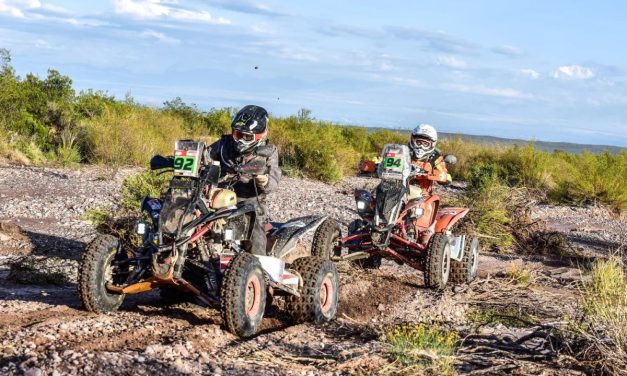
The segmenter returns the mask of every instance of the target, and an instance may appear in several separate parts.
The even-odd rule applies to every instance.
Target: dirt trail
[[[542,330],[542,324],[558,322],[577,308],[579,273],[572,265],[548,258],[492,255],[481,255],[480,279],[469,286],[450,287],[439,293],[423,288],[422,276],[409,268],[385,262],[380,270],[368,271],[358,270],[347,264],[340,264],[341,291],[340,310],[336,321],[317,327],[309,324],[291,326],[282,314],[279,301],[269,310],[260,335],[243,342],[222,329],[219,311],[189,303],[172,306],[163,305],[155,292],[129,297],[119,312],[106,315],[93,315],[82,310],[76,294],[75,277],[78,255],[95,234],[89,223],[80,219],[86,208],[115,202],[122,179],[134,171],[124,170],[115,172],[92,169],[69,171],[29,168],[0,168],[0,217],[21,226],[27,239],[5,236],[0,240],[0,309],[0,374],[125,374],[329,375],[385,373],[391,370],[381,337],[381,328],[405,322],[441,322],[467,336],[456,362],[458,372],[533,374],[541,370],[547,374],[580,374],[575,365],[570,365],[552,347],[553,334]],[[337,186],[285,178],[278,192],[270,197],[269,207],[276,221],[300,215],[326,213],[345,225],[355,216],[350,188],[374,184],[373,180],[354,177]],[[8,262],[29,253],[45,265],[51,264],[67,277],[61,285],[43,284],[27,285],[8,281]],[[487,317],[480,312],[522,313],[527,322],[500,320],[480,325]],[[506,276],[513,264],[532,272],[534,283],[517,283]],[[552,216],[552,209],[542,208],[537,216]],[[25,196],[15,187],[29,186]],[[617,221],[614,226],[620,231],[625,222]]]

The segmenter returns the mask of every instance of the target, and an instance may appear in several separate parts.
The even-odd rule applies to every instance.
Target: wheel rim
[[[326,313],[329,312],[333,304],[334,296],[334,289],[333,285],[332,280],[329,275],[326,275],[323,280],[321,285],[320,292],[320,304],[322,313]]]
[[[259,311],[260,307],[261,293],[261,284],[259,279],[257,275],[253,274],[247,279],[245,297],[245,312],[248,317],[253,317],[257,315]]]
[[[108,284],[113,284],[113,271],[112,262],[115,255],[114,251],[106,257],[104,264],[103,279],[103,281],[105,286]]]

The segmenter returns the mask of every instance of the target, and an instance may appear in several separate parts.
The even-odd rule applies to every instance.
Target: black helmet
[[[252,105],[247,105],[238,112],[233,119],[231,125],[233,138],[237,144],[236,148],[239,153],[244,153],[252,151],[258,145],[264,141],[267,136],[268,118],[268,113],[263,107]]]

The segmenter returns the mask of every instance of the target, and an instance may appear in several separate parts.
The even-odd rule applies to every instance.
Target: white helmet
[[[437,132],[433,126],[423,123],[416,127],[412,132],[411,141],[410,139],[409,145],[415,159],[422,160],[426,159],[434,150],[438,139]]]

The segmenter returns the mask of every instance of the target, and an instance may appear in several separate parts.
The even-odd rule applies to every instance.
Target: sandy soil
[[[580,272],[570,260],[545,257],[486,254],[481,255],[479,279],[468,286],[449,286],[443,293],[424,289],[421,273],[386,261],[380,270],[359,270],[346,263],[339,263],[341,283],[340,309],[336,321],[323,325],[291,325],[282,312],[280,300],[268,310],[261,333],[245,342],[224,331],[218,311],[189,303],[166,307],[154,292],[129,297],[118,312],[106,315],[91,314],[82,309],[76,293],[76,264],[84,247],[95,235],[95,229],[81,216],[88,207],[116,204],[122,179],[137,170],[108,171],[92,168],[74,171],[24,167],[0,167],[0,218],[9,224],[0,229],[0,373],[34,375],[91,374],[121,374],[336,375],[403,372],[386,356],[382,328],[406,322],[442,322],[466,337],[456,357],[455,367],[458,373],[492,374],[583,374],[576,365],[553,347],[551,333],[526,339],[545,324],[556,324],[577,312]],[[350,178],[336,185],[285,178],[278,191],[269,198],[269,207],[275,221],[308,214],[325,213],[345,225],[356,216],[351,191],[353,187],[374,186],[372,178]],[[594,229],[603,228],[601,238],[592,237],[575,244],[599,255],[625,244],[625,221],[598,214],[593,221],[585,220],[603,209],[570,209],[543,206],[534,211],[537,218],[550,220],[552,228],[575,238],[578,233],[595,234]],[[42,268],[50,268],[64,276],[61,284],[23,284],[8,279],[10,263],[21,257],[27,257]],[[515,325],[472,322],[472,311],[522,312],[532,321]],[[528,269],[533,277],[531,283],[518,283],[507,277],[511,268]],[[10,224],[18,225],[21,230],[12,230]]]

